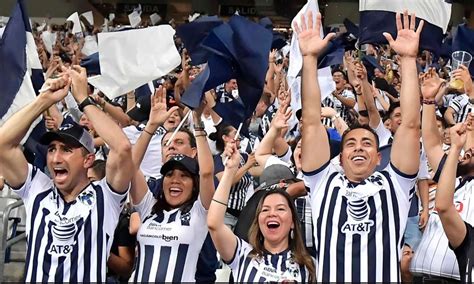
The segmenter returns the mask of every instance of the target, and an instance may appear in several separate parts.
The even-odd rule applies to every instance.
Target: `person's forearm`
[[[302,97],[302,102],[303,114],[302,119],[308,119],[307,121],[303,121],[304,125],[315,124],[321,124],[321,96],[320,92],[319,83],[317,79],[317,69],[313,66],[317,66],[317,59],[310,56],[303,57],[302,77],[301,84],[301,92],[308,95]]]
[[[439,161],[435,161],[433,154],[438,149],[442,149],[442,139],[440,135],[437,127],[436,118],[436,106],[429,104],[423,104],[422,119],[422,138],[423,144],[427,154],[429,162],[432,168],[437,169]]]
[[[402,118],[402,125],[414,129],[419,130],[420,118],[420,98],[421,96],[416,63],[416,58],[412,57],[401,57],[402,71],[402,80],[400,102],[400,107],[403,111],[401,112]]]
[[[269,65],[269,67],[268,67],[265,79],[266,81],[266,85],[267,89],[273,91],[274,89],[274,66],[275,62],[273,61],[272,63],[270,60]]]
[[[424,179],[425,180],[419,180],[418,183],[418,193],[420,197],[421,203],[423,210],[428,210],[429,208],[429,185],[428,180]]]
[[[224,217],[227,207],[222,204],[228,204],[229,194],[230,190],[233,183],[234,177],[236,173],[236,169],[225,169],[223,173],[222,177],[212,199],[217,200],[211,203],[208,212],[208,226],[210,231],[217,230],[220,226],[224,225]]]
[[[132,261],[128,261],[125,259],[120,257],[113,253],[110,253],[110,255],[107,261],[107,265],[113,272],[122,277],[126,278],[130,277],[131,272],[133,267],[133,258]]]
[[[353,108],[355,106],[356,102],[354,99],[344,97],[341,95],[336,94],[334,95],[345,107],[349,108]]]
[[[336,129],[338,133],[342,136],[349,127],[348,126],[346,122],[340,117],[334,117],[334,118],[333,122]]]
[[[276,72],[274,78],[273,88],[271,89],[273,93],[278,95],[279,90],[280,86],[280,83],[283,76],[282,76],[281,72]]]
[[[195,134],[197,150],[197,155],[199,167],[200,183],[200,194],[202,203],[205,208],[209,208],[210,203],[213,195],[215,191],[214,182],[214,166],[213,157],[207,140],[207,136],[204,130],[195,130],[196,134]],[[204,125],[201,120],[201,115],[193,111],[193,120],[195,127],[198,126],[204,128]]]
[[[132,124],[132,119],[125,113],[123,111],[121,107],[115,106],[109,103],[104,100],[104,102],[102,106],[103,110],[107,113],[123,127],[124,127],[128,126]]]
[[[383,96],[379,93],[378,92],[377,99],[381,105],[384,111],[388,111],[390,107],[390,103],[385,100]]]
[[[259,164],[265,164],[266,161],[263,161],[262,158],[268,155],[271,155],[272,153],[275,141],[279,135],[280,134],[278,130],[274,127],[270,127],[269,131],[266,133],[259,145],[255,153],[256,159]]]
[[[286,190],[291,197],[295,198],[307,195],[307,191],[303,181],[300,181],[289,185],[287,189]]]
[[[32,123],[45,111],[55,103],[45,98],[44,94],[40,94],[33,102],[21,109],[6,120],[4,124],[0,128],[0,151],[13,147],[15,147],[19,145],[22,139],[26,134]]]
[[[369,117],[369,126],[374,129],[377,128],[380,123],[381,119],[380,115],[377,109],[372,93],[372,88],[367,80],[367,79],[363,80],[362,81],[362,95],[364,99],[367,109]]]
[[[454,145],[451,145],[451,148],[442,171],[438,184],[436,194],[436,208],[440,213],[445,212],[451,207],[453,206],[453,200],[458,159],[461,151],[460,146],[459,148]]]

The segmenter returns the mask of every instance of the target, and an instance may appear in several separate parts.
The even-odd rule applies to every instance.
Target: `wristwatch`
[[[92,105],[97,106],[97,104],[93,99],[93,98],[89,96],[81,102],[78,106],[79,110],[82,112],[84,112],[84,108],[89,105]]]

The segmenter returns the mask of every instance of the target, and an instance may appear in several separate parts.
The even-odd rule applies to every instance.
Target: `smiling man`
[[[85,69],[74,65],[72,69],[62,70],[67,74],[60,78],[46,81],[50,89],[39,94],[33,102],[12,116],[0,129],[0,163],[3,167],[3,174],[6,181],[25,203],[27,218],[26,226],[28,249],[26,259],[25,282],[106,282],[106,264],[112,243],[114,231],[122,208],[133,172],[133,168],[130,143],[117,124],[101,111],[87,95],[87,79]],[[87,172],[94,162],[94,150],[92,138],[87,131],[78,125],[68,125],[55,132],[51,132],[42,137],[41,141],[48,145],[47,165],[51,178],[33,166],[28,164],[19,145],[33,121],[51,106],[60,101],[67,95],[70,86],[80,108],[88,117],[95,126],[96,131],[110,147],[110,152],[107,162],[107,176],[98,182],[90,183]]]
[[[399,13],[397,17],[398,34],[396,41],[389,34],[384,34],[391,46],[401,57],[403,82],[401,96],[402,120],[394,139],[391,154],[390,163],[383,171],[376,171],[376,166],[380,163],[381,157],[378,151],[378,136],[369,126],[349,130],[342,136],[340,160],[343,171],[339,172],[330,162],[330,149],[325,128],[321,122],[321,94],[317,79],[317,65],[318,57],[323,51],[334,34],[330,34],[323,40],[320,36],[321,15],[317,15],[314,28],[312,12],[303,18],[301,26],[295,26],[303,59],[302,80],[302,118],[304,127],[302,132],[302,169],[304,173],[304,180],[310,195],[317,255],[316,273],[318,282],[400,282],[400,267],[402,237],[406,225],[409,208],[419,164],[420,106],[416,59],[422,22],[415,32],[415,16],[410,19],[405,11],[403,24]]]

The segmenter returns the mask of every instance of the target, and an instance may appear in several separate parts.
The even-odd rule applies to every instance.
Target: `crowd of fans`
[[[224,103],[239,99],[238,81],[233,79],[207,92],[199,108],[191,110],[181,103],[181,96],[203,68],[193,65],[181,39],[175,38],[176,49],[182,54],[182,66],[154,82],[158,86],[152,96],[138,96],[134,91],[112,100],[86,82],[86,70],[78,66],[85,55],[82,51],[86,38],[103,31],[88,25],[83,37],[72,34],[69,25],[33,26],[35,42],[49,90],[39,95],[34,103],[11,118],[0,130],[0,168],[6,184],[24,199],[28,218],[27,281],[103,281],[118,282],[193,281],[214,283],[216,269],[228,265],[232,270],[231,281],[412,281],[470,281],[472,228],[471,200],[473,119],[473,82],[467,65],[452,71],[450,58],[436,57],[428,51],[418,51],[420,25],[415,29],[414,20],[404,14],[395,40],[388,36],[386,45],[365,45],[345,52],[342,64],[331,66],[335,90],[323,99],[317,83],[317,58],[331,36],[321,40],[317,22],[295,27],[303,57],[301,94],[302,109],[292,109],[294,97],[287,81],[289,54],[275,49],[270,53],[264,91],[248,124],[248,134],[222,119],[213,109],[217,102]],[[19,142],[33,120],[42,114],[47,132],[41,142],[47,145],[46,166],[39,168],[36,159],[25,160]],[[76,259],[68,260],[72,253],[57,253],[58,243],[74,252]],[[55,35],[56,41],[50,46],[43,39],[44,32]],[[34,268],[32,262],[38,253],[48,256]],[[83,244],[82,234],[97,235]],[[99,209],[82,202],[87,196]],[[74,223],[71,235],[66,234],[68,222]],[[77,263],[85,265],[78,272]]]

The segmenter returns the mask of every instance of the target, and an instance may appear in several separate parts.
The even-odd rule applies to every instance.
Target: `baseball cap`
[[[163,175],[172,170],[177,168],[179,169],[183,169],[189,172],[193,175],[198,175],[199,173],[199,166],[196,160],[187,156],[180,154],[179,154],[172,156],[161,168],[160,173]]]
[[[60,127],[58,131],[47,132],[41,137],[39,142],[44,145],[49,145],[53,141],[57,140],[62,141],[66,144],[78,147],[83,147],[90,153],[94,153],[94,145],[92,136],[88,133],[86,129],[79,125],[75,123],[67,124]]]
[[[127,112],[127,115],[134,120],[140,122],[147,120],[148,120],[150,111],[151,109],[151,97],[147,95],[139,97],[138,96],[135,106]]]
[[[265,168],[260,177],[260,186],[258,187],[265,187],[273,185],[278,183],[282,180],[289,181],[298,181],[295,176],[293,172],[286,166],[282,164],[274,164]]]

